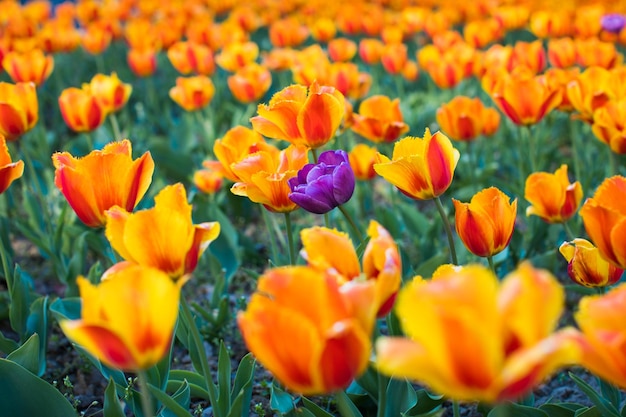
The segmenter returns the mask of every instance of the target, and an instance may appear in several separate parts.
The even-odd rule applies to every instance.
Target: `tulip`
[[[522,65],[529,69],[535,74],[541,73],[545,69],[546,63],[546,54],[541,40],[537,40],[532,42],[517,41],[514,45],[509,66],[511,70]]]
[[[256,152],[231,165],[232,172],[240,179],[231,188],[231,192],[236,195],[248,197],[253,202],[262,204],[268,211],[283,213],[288,213],[298,208],[298,205],[288,198],[291,191],[288,183],[289,179],[296,176],[298,171],[308,162],[308,153],[305,147],[291,145],[284,150],[277,152],[266,150]]]
[[[500,39],[504,33],[499,22],[495,18],[479,20],[468,22],[463,29],[464,40],[470,45],[475,48],[483,48],[489,44]]]
[[[157,50],[152,48],[136,49],[132,48],[128,50],[127,57],[128,65],[134,74],[139,77],[148,77],[155,73],[157,66],[157,61],[156,56]]]
[[[288,197],[299,206],[312,213],[319,214],[324,214],[345,203],[351,198],[355,187],[355,177],[349,162],[347,152],[340,150],[323,152],[319,157],[318,162],[313,164],[307,164],[292,178],[288,182],[291,192]]]
[[[363,254],[361,270],[358,256],[347,234],[323,227],[314,227],[302,230],[301,237],[303,247],[301,254],[310,267],[324,271],[337,279],[341,285],[358,282],[373,283],[375,290],[375,297],[374,304],[377,317],[384,317],[391,311],[401,284],[401,277],[402,271],[400,254],[394,240],[385,228],[375,221],[370,221],[367,233],[370,238]]]
[[[438,197],[446,191],[451,184],[455,168],[460,156],[459,151],[453,147],[449,139],[439,131],[432,135],[427,127],[423,138],[411,137],[406,137],[395,143],[391,159],[379,153],[377,157],[377,163],[373,165],[376,173],[395,186],[404,194],[412,198],[420,200],[432,199]]]
[[[2,60],[2,66],[14,82],[32,82],[37,86],[41,85],[50,75],[54,68],[54,61],[52,56],[48,55],[44,55],[43,51],[39,49],[33,49],[29,51],[22,53],[16,51],[7,53]]]
[[[112,34],[108,31],[104,25],[95,23],[88,26],[81,39],[81,45],[90,55],[101,55],[109,46],[112,40]]]
[[[626,326],[623,318],[626,313],[626,285],[622,284],[603,295],[585,297],[580,300],[578,309],[574,317],[584,336],[583,352],[580,364],[589,370],[594,374],[622,388],[626,388],[626,369],[624,365],[626,360],[625,351]]]
[[[216,57],[217,64],[223,69],[230,72],[235,72],[255,62],[259,55],[259,48],[257,44],[253,42],[233,42],[226,46]]]
[[[171,88],[169,92],[170,98],[173,100],[185,110],[189,112],[199,110],[207,106],[211,101],[215,93],[215,88],[213,83],[210,78],[200,75],[201,76],[183,77],[177,77],[176,82],[176,86]]]
[[[358,99],[364,97],[368,92],[372,83],[372,76],[366,72],[359,72],[358,66],[351,62],[336,62],[328,66],[328,72],[327,83],[334,87],[346,97],[353,99]]]
[[[215,67],[213,53],[209,47],[190,41],[179,41],[170,46],[167,52],[167,56],[172,65],[179,72],[184,75],[192,73],[203,75],[210,75],[214,73]]]
[[[593,67],[595,66],[608,69],[614,68],[622,63],[623,57],[618,51],[614,43],[612,42],[603,42],[594,37],[586,40],[578,39],[575,42],[577,61],[580,66],[585,67]]]
[[[335,62],[341,62],[350,61],[356,55],[357,51],[357,45],[354,41],[347,38],[337,38],[328,42],[328,53],[331,60]]]
[[[378,153],[376,148],[368,146],[364,144],[357,144],[348,155],[350,164],[354,173],[356,179],[361,180],[371,180],[376,176],[376,172],[374,169],[374,165],[376,162],[377,153]]]
[[[344,286],[340,287],[336,280],[312,268],[298,266],[277,268],[268,271],[258,279],[257,292],[252,295],[245,311],[238,313],[237,322],[247,347],[263,365],[284,385],[292,391],[306,395],[330,393],[345,388],[367,368],[371,350],[370,337],[374,322],[373,311],[370,305],[373,287],[356,284],[350,287]],[[283,343],[288,339],[288,346]]]
[[[178,183],[164,188],[157,194],[153,208],[130,213],[123,207],[115,206],[106,211],[106,236],[113,248],[127,261],[161,270],[173,278],[177,279],[194,271],[199,259],[210,243],[218,237],[221,226],[216,222],[207,222],[196,225],[191,221],[192,206],[187,203],[187,195],[182,184]]]
[[[232,170],[232,165],[240,161],[251,154],[261,151],[268,151],[278,154],[278,149],[266,143],[263,136],[253,130],[243,126],[235,126],[226,132],[222,138],[216,140],[213,147],[213,151],[216,157],[221,164],[221,173],[228,179],[235,182],[239,181],[239,177]]]
[[[44,24],[37,35],[40,47],[42,48],[44,52],[53,54],[62,52],[67,53],[74,51],[80,45],[80,36],[78,32],[71,23],[57,19],[48,21]]]
[[[62,116],[65,122],[69,128],[77,132],[89,132],[98,128],[104,121],[107,115],[106,109],[103,106],[98,98],[93,93],[89,85],[85,84],[82,89],[74,87],[70,87],[63,90],[60,95],[58,101]]]
[[[353,124],[350,128],[358,134],[376,143],[383,142],[391,142],[397,139],[401,135],[409,130],[408,125],[403,122],[403,116],[400,109],[400,102],[397,98],[392,100],[388,97],[383,95],[374,95],[362,101],[359,107],[358,114],[353,115]]]
[[[606,104],[609,100],[615,96],[615,86],[611,78],[611,73],[606,69],[599,67],[589,67],[575,79],[567,84],[566,91],[567,96],[572,106],[578,113],[574,116],[590,124],[593,120],[593,115],[596,110]]]
[[[575,283],[589,287],[603,287],[612,285],[619,281],[622,275],[624,270],[616,267],[612,265],[602,258],[597,248],[590,242],[584,239],[578,238],[570,242],[564,242],[558,249],[568,263],[568,275]]]
[[[569,68],[576,64],[576,55],[575,44],[572,38],[566,37],[567,38],[553,39],[548,42],[548,60],[553,67],[560,68]]]
[[[586,231],[591,240],[598,248],[602,257],[615,266],[622,269],[626,269],[626,207],[623,203],[626,199],[626,178],[621,176],[614,176],[604,180],[596,191],[593,197],[587,199],[580,211]]]
[[[373,65],[379,63],[384,49],[384,44],[381,40],[373,38],[365,38],[360,41],[359,46],[358,52],[360,57],[362,61],[369,65]]]
[[[5,192],[14,180],[18,179],[23,175],[24,165],[23,161],[19,160],[20,161],[13,162],[9,153],[5,138],[0,133],[0,194]]]
[[[570,219],[576,212],[581,202],[583,195],[583,191],[580,182],[570,183],[567,174],[567,165],[561,165],[554,173],[540,172],[533,173],[526,179],[525,188],[525,198],[531,205],[526,210],[526,216],[536,215],[546,222],[551,223],[563,223]]]
[[[457,96],[449,102],[442,105],[437,111],[436,116],[437,122],[442,130],[452,139],[463,141],[470,141],[483,133],[483,126],[486,122],[487,110],[482,102],[477,98],[471,98],[463,96]]]
[[[514,228],[517,208],[517,198],[510,204],[509,197],[495,187],[490,187],[475,194],[469,203],[463,203],[457,200],[453,199],[455,210],[455,224],[457,233],[468,250],[476,256],[485,257],[490,257],[504,250],[508,244],[512,236]]]
[[[337,28],[335,22],[329,18],[323,17],[315,20],[313,24],[310,26],[311,36],[319,43],[327,43],[336,36]]]
[[[123,83],[120,79],[114,71],[109,77],[103,74],[97,74],[90,80],[90,91],[96,98],[106,113],[113,113],[119,111],[127,102],[132,91],[132,85]]]
[[[214,194],[221,189],[224,177],[220,169],[215,167],[215,161],[205,161],[202,165],[207,169],[196,170],[193,176],[193,184],[202,192],[209,195]],[[213,162],[213,164],[209,163]]]
[[[575,364],[581,355],[579,334],[571,328],[554,331],[563,308],[565,297],[564,291],[555,278],[547,271],[535,269],[526,262],[499,283],[497,277],[485,267],[472,265],[461,268],[443,268],[431,281],[417,277],[400,291],[395,309],[406,337],[380,337],[376,343],[376,367],[384,374],[426,384],[433,390],[454,400],[494,403],[523,397],[550,374],[562,366]]]
[[[136,371],[148,369],[161,360],[170,348],[177,317],[180,293],[182,282],[175,283],[164,273],[156,269],[135,265],[115,269],[96,287],[87,279],[81,276],[77,280],[82,302],[81,320],[61,320],[60,325],[67,337],[108,366],[125,371]]]
[[[132,161],[132,146],[128,139],[118,142],[108,143],[102,150],[95,150],[82,158],[76,158],[66,152],[55,153],[52,157],[55,168],[55,185],[61,191],[80,220],[89,227],[103,227],[106,221],[105,211],[117,205],[131,212],[144,195],[149,187],[154,169],[154,163],[149,152],[144,153],[139,159]]]
[[[491,94],[493,99],[502,112],[507,116],[517,125],[531,125],[537,123],[561,102],[560,92],[557,90],[550,90],[541,79],[530,75],[526,73],[514,73],[510,75],[505,75],[503,79],[497,82]]]
[[[620,33],[622,29],[626,26],[626,16],[616,13],[609,13],[611,14],[604,15],[601,19],[601,25],[603,30],[616,34]]]
[[[529,27],[531,32],[539,38],[557,38],[571,35],[573,31],[573,20],[570,11],[540,10],[535,12],[530,16]]]
[[[228,77],[227,82],[230,90],[233,95],[239,102],[244,103],[256,102],[264,96],[271,86],[272,82],[272,77],[270,71],[266,68],[255,63],[251,63],[240,69],[234,74]]]
[[[21,83],[13,84],[0,82],[0,135],[4,136],[7,141],[14,141],[34,127],[38,120],[38,102],[35,83]]]
[[[383,67],[389,74],[394,75],[401,73],[408,60],[407,53],[407,46],[404,44],[389,44],[384,46],[382,51],[380,60]]]
[[[606,105],[595,110],[593,114],[593,118],[592,131],[597,139],[610,147],[611,151],[617,154],[626,154],[626,99],[608,101]]]
[[[465,68],[461,61],[457,57],[453,57],[445,54],[442,59],[430,64],[426,67],[426,71],[429,75],[437,87],[444,89],[452,88],[460,83],[465,77]]]
[[[323,146],[333,138],[345,113],[344,96],[333,87],[321,86],[314,82],[308,89],[301,85],[292,85],[274,94],[268,105],[262,104],[258,106],[258,115],[250,119],[254,130],[268,137],[281,140],[285,140],[295,145],[303,145],[314,149]]]
[[[296,18],[284,18],[286,19],[278,20],[271,24],[269,28],[269,38],[273,47],[283,48],[286,47],[295,47],[301,45],[307,38],[309,34],[307,27],[299,22]]]

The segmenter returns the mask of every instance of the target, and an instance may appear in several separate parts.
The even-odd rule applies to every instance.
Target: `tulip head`
[[[71,87],[64,89],[59,97],[58,101],[62,116],[65,122],[69,128],[77,132],[90,132],[98,128],[104,121],[107,115],[106,109],[103,106],[97,96],[93,94],[89,85],[85,84],[82,88]]]
[[[584,239],[577,238],[570,242],[565,242],[559,247],[559,251],[568,262],[568,275],[575,283],[589,287],[602,287],[615,284],[621,277],[623,273],[623,269],[617,268],[602,258],[597,248],[590,242]]]
[[[361,180],[371,180],[376,176],[376,172],[374,169],[374,164],[376,163],[377,153],[377,149],[364,144],[357,144],[350,152],[348,155],[350,164],[353,170],[356,179]]]
[[[211,79],[202,75],[189,77],[177,77],[176,82],[176,86],[171,88],[169,94],[171,99],[173,100],[185,110],[189,112],[199,110],[207,106],[211,101],[215,93],[215,88]]]
[[[97,99],[106,113],[118,112],[127,102],[132,91],[132,85],[124,83],[120,80],[115,72],[108,76],[101,74],[97,74],[90,80],[90,88],[91,92]]]
[[[0,82],[0,135],[4,136],[8,141],[14,141],[33,128],[38,120],[38,101],[35,83],[21,83],[13,84]]]
[[[20,161],[13,162],[9,153],[5,138],[0,133],[0,194],[5,192],[14,180],[18,179],[23,175],[24,165],[23,161],[19,160]]]
[[[525,188],[525,199],[531,203],[526,212],[527,216],[534,215],[538,216],[548,223],[563,223],[570,219],[576,212],[579,206],[583,196],[583,191],[580,182],[569,183],[567,172],[567,165],[563,165],[553,173],[541,172],[534,172],[527,178]]]

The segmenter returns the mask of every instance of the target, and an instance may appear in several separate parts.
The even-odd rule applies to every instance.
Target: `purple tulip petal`
[[[355,176],[350,164],[343,163],[336,168],[332,177],[333,179],[333,196],[338,205],[344,204],[352,197],[355,187]]]
[[[324,214],[335,208],[321,201],[315,199],[308,195],[301,193],[290,193],[289,196],[290,200],[305,210],[315,214]]]

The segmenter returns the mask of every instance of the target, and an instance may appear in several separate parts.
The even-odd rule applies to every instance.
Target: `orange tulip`
[[[403,116],[400,109],[400,102],[398,98],[392,100],[388,97],[383,95],[374,95],[362,101],[359,107],[358,114],[353,114],[353,121],[352,130],[365,138],[377,143],[382,142],[391,142],[397,139],[401,135],[409,130],[408,125],[403,122]]]
[[[52,56],[48,55],[44,55],[43,51],[37,49],[33,49],[27,52],[10,52],[5,55],[2,61],[2,66],[14,82],[32,82],[39,87],[52,73],[54,66],[54,62]]]
[[[137,265],[119,268],[110,273],[98,286],[94,286],[89,280],[81,276],[77,280],[82,303],[81,320],[61,320],[60,325],[65,334],[73,341],[108,366],[125,371],[135,371],[148,369],[161,360],[170,348],[174,330],[178,315],[181,282],[174,284],[166,274],[158,270]]]
[[[309,35],[307,27],[294,18],[286,18],[281,20],[278,20],[271,24],[269,28],[269,38],[272,45],[279,48],[288,47],[295,47],[303,43]]]
[[[360,41],[358,50],[360,58],[367,64],[372,65],[379,63],[385,46],[381,40],[373,38],[365,38]]]
[[[193,184],[202,192],[209,195],[214,194],[220,190],[222,186],[224,177],[219,166],[219,162],[213,161],[204,161],[202,165],[206,168],[195,171],[193,177]]]
[[[626,313],[626,285],[622,284],[603,295],[588,296],[581,299],[578,309],[574,317],[584,336],[583,353],[580,363],[594,374],[622,388],[626,387],[625,353],[626,328],[623,318]]]
[[[31,83],[22,83],[12,84],[0,82],[0,134],[9,141],[14,141],[34,127],[38,120],[38,102],[35,84]]]
[[[348,153],[349,161],[355,175],[358,180],[372,180],[376,175],[376,171],[373,169],[377,159],[377,149],[364,144],[358,144]]]
[[[374,287],[355,284],[352,288],[340,287],[336,280],[312,268],[297,266],[271,269],[259,278],[256,292],[252,296],[245,311],[238,314],[237,321],[247,347],[263,365],[283,384],[291,390],[306,395],[328,393],[345,388],[367,368],[371,351],[370,337],[374,321],[374,312],[370,304]],[[288,349],[282,348],[285,337],[290,340]]]
[[[452,88],[460,83],[465,78],[466,74],[465,68],[462,61],[458,59],[458,56],[448,55],[443,55],[441,59],[428,65],[425,69],[437,87],[444,89]]]
[[[566,93],[572,106],[578,113],[574,116],[590,124],[593,120],[593,115],[596,110],[606,104],[615,95],[615,85],[611,79],[611,73],[606,69],[599,67],[589,67],[574,80],[569,83],[566,88]]]
[[[169,94],[171,99],[175,101],[179,105],[186,111],[197,111],[207,106],[211,101],[215,93],[215,88],[213,83],[210,78],[200,75],[201,76],[183,77],[177,77],[176,82],[176,86],[171,88]]]
[[[232,171],[232,165],[240,161],[251,154],[261,151],[273,152],[278,154],[279,150],[273,146],[266,143],[262,135],[251,129],[241,126],[237,126],[228,130],[223,137],[215,141],[213,147],[213,151],[221,166],[221,173],[228,179],[235,182],[240,180],[238,176]]]
[[[554,331],[564,306],[565,294],[557,280],[547,271],[533,268],[530,264],[524,263],[501,282],[489,269],[478,265],[440,269],[430,281],[417,277],[400,291],[395,309],[406,337],[381,337],[376,342],[376,367],[384,374],[426,384],[435,392],[460,401],[481,401],[489,403],[520,399],[553,372],[563,366],[577,363],[581,354],[579,333],[572,327]]]
[[[357,49],[357,44],[353,40],[346,38],[336,38],[328,42],[328,53],[331,60],[337,62],[341,62],[350,61],[356,55]]]
[[[13,162],[9,153],[5,138],[0,133],[0,194],[3,193],[8,189],[12,182],[19,178],[23,175],[24,165],[23,161],[19,160],[20,161]]]
[[[161,270],[174,279],[178,279],[194,271],[199,259],[210,243],[218,237],[221,226],[216,222],[207,222],[196,225],[192,222],[192,206],[187,203],[186,191],[182,184],[178,183],[164,188],[156,195],[154,208],[129,213],[125,207],[115,206],[106,211],[106,236],[114,250],[127,261]]]
[[[389,44],[384,46],[382,51],[380,60],[383,67],[389,74],[395,75],[401,73],[408,60],[407,51],[407,46],[404,44]]]
[[[531,16],[529,24],[531,32],[539,38],[553,38],[569,36],[573,33],[573,20],[571,14],[567,11],[543,10],[534,12]]]
[[[582,67],[591,67],[596,66],[608,69],[613,68],[622,63],[623,57],[617,50],[615,44],[611,42],[603,42],[594,37],[590,39],[586,40],[577,39],[575,42],[577,61]]]
[[[204,45],[196,43],[192,41],[179,41],[170,46],[167,51],[167,57],[176,70],[185,76],[190,73],[194,73],[202,75],[210,75],[214,73],[215,69],[215,64],[213,54],[210,48]]]
[[[547,52],[549,61],[552,66],[558,68],[569,68],[576,64],[576,52],[574,40],[568,37],[564,37],[566,38],[552,39],[548,42],[548,48]]]
[[[351,62],[337,62],[329,65],[328,78],[328,84],[334,87],[346,97],[354,99],[358,99],[361,98],[367,94],[372,84],[372,76],[366,72],[359,72],[359,69],[357,65]]]
[[[417,62],[410,60],[408,60],[405,65],[405,66],[402,71],[402,75],[404,79],[410,82],[413,82],[417,80],[419,76],[419,68]]]
[[[583,195],[583,191],[580,182],[570,183],[567,174],[567,165],[561,165],[554,173],[540,172],[532,173],[526,180],[524,198],[532,204],[526,210],[526,216],[534,215],[538,216],[548,223],[563,223],[570,219],[576,212],[581,202]]]
[[[537,40],[532,42],[527,42],[519,41],[515,43],[512,52],[511,59],[509,63],[509,69],[511,70],[520,66],[524,66],[531,70],[535,74],[541,73],[545,69],[546,63],[546,54],[541,40]]]
[[[496,133],[499,128],[501,119],[500,114],[495,108],[489,107],[484,109],[483,114],[483,127],[482,134],[485,136],[490,136]]]
[[[234,74],[228,77],[227,82],[232,95],[241,103],[246,103],[255,102],[261,99],[269,89],[272,83],[272,77],[270,72],[267,68],[255,63],[251,63],[240,69]]]
[[[466,24],[463,30],[464,40],[470,45],[475,48],[483,48],[490,43],[499,40],[503,34],[502,28],[499,22],[495,18],[473,21]]]
[[[232,171],[238,178],[238,182],[232,186],[231,191],[235,195],[248,197],[253,202],[262,204],[268,210],[273,212],[288,213],[300,207],[288,198],[291,191],[288,183],[289,179],[296,176],[298,171],[308,163],[308,153],[305,147],[291,145],[278,153],[266,150],[253,153],[238,162],[231,164]]]
[[[310,27],[311,35],[317,42],[322,43],[326,43],[335,37],[337,30],[335,23],[332,19],[324,17],[315,20],[313,24]]]
[[[592,131],[598,140],[608,145],[612,151],[618,154],[626,154],[626,99],[608,101],[606,105],[595,110],[593,117]]]
[[[542,79],[523,72],[507,75],[503,75],[503,78],[497,82],[491,94],[494,101],[501,111],[513,121],[516,125],[531,125],[536,123],[561,103],[560,91],[556,90],[550,90]]]
[[[451,184],[455,168],[460,156],[459,151],[455,149],[449,139],[439,131],[432,135],[427,127],[423,138],[411,137],[406,137],[395,143],[391,161],[388,157],[378,153],[377,162],[374,166],[375,172],[396,187],[404,194],[414,199],[423,200],[435,198],[444,193]]]
[[[230,72],[235,72],[255,62],[259,55],[259,48],[257,44],[253,42],[234,42],[226,46],[216,57],[217,64],[223,69]]]
[[[139,77],[147,77],[153,75],[157,67],[157,63],[156,56],[157,50],[150,48],[144,49],[130,49],[127,54],[128,65],[134,74]]]
[[[493,116],[487,113],[487,109],[481,101],[477,98],[471,98],[463,96],[457,96],[449,102],[442,105],[437,111],[436,116],[437,122],[442,130],[446,133],[449,138],[461,141],[471,141],[483,133],[485,124],[489,121],[493,125],[494,121],[487,118]],[[489,131],[493,130],[494,126],[487,126]]]
[[[74,87],[70,87],[63,90],[58,100],[59,106],[64,120],[68,127],[73,130],[79,132],[87,132],[92,131],[99,127],[104,121],[107,115],[107,111],[103,106],[98,98],[93,94],[89,85],[85,84],[82,89]]]
[[[344,99],[343,95],[333,87],[321,86],[314,82],[308,89],[301,85],[292,85],[274,94],[268,105],[258,104],[258,115],[250,119],[254,129],[263,135],[274,139],[285,140],[293,144],[307,146],[314,149],[323,146],[333,138],[340,124],[345,112]]]
[[[577,238],[570,242],[565,242],[559,247],[559,251],[568,262],[568,275],[575,283],[589,287],[602,287],[614,284],[620,280],[624,270],[614,266],[602,258],[597,248],[591,243],[584,239]]]
[[[455,224],[457,233],[468,250],[476,256],[485,257],[490,257],[504,250],[509,243],[513,233],[515,223],[517,207],[517,198],[510,204],[508,196],[495,187],[490,187],[475,194],[469,203],[463,203],[457,200],[453,199],[455,210]]]
[[[99,102],[101,106],[107,114],[119,111],[127,102],[132,91],[132,85],[123,83],[120,79],[114,71],[109,77],[103,74],[97,74],[90,80],[90,90]]]
[[[64,22],[57,19],[46,22],[37,35],[40,47],[42,48],[44,52],[53,54],[61,52],[68,53],[73,51],[80,45],[80,35],[71,23]]]
[[[550,68],[541,75],[543,82],[547,85],[549,90],[559,90],[561,94],[561,101],[557,108],[559,110],[566,112],[570,112],[574,109],[572,105],[567,92],[569,83],[578,79],[581,70],[577,67],[572,67],[567,69],[555,68]]]
[[[86,30],[82,36],[81,43],[83,49],[92,55],[101,55],[108,48],[112,40],[112,35],[103,24],[93,23],[86,27]]]
[[[338,283],[342,285],[353,282],[373,282],[375,287],[375,298],[372,302],[375,308],[377,317],[385,317],[391,310],[401,283],[401,275],[402,271],[400,255],[397,246],[387,230],[375,221],[371,221],[368,228],[368,235],[370,239],[363,254],[362,269],[359,264],[359,258],[347,234],[323,227],[315,227],[301,230],[301,238],[303,246],[301,254],[310,266],[336,278]]]
[[[401,26],[396,26],[386,25],[382,30],[380,35],[382,39],[385,44],[398,44],[403,43],[404,37],[405,39],[405,34]]]
[[[128,211],[132,211],[144,195],[149,187],[154,169],[154,163],[149,152],[144,153],[139,159],[132,161],[132,146],[128,139],[118,142],[108,143],[102,150],[95,150],[82,158],[76,158],[66,152],[55,153],[52,157],[55,168],[55,185],[61,191],[80,220],[89,227],[103,227],[106,221],[105,211],[116,205],[122,207]]]
[[[626,178],[621,176],[614,176],[604,180],[596,191],[593,197],[586,200],[580,212],[587,233],[592,241],[598,248],[602,257],[618,268],[626,269],[626,204]]]

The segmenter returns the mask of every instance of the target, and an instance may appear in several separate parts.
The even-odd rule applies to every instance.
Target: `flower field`
[[[434,416],[622,417],[626,414],[626,286],[621,282],[626,263],[626,72],[626,1],[390,0],[365,1],[103,0],[4,2],[0,6],[0,417],[136,416],[140,417],[207,416],[401,417]],[[574,400],[557,393],[556,387],[570,387],[580,393]]]

